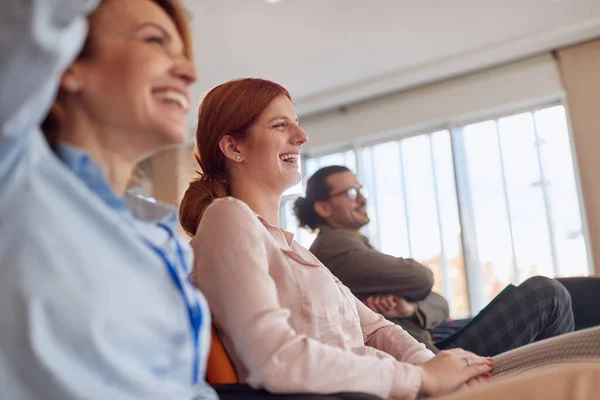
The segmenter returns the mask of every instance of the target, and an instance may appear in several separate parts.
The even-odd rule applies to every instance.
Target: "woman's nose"
[[[295,144],[299,145],[303,145],[305,143],[309,140],[309,137],[304,131],[301,127],[298,126],[296,127]]]
[[[182,57],[175,65],[173,69],[173,73],[176,77],[180,79],[186,83],[186,85],[190,85],[197,81],[197,72],[195,67],[191,61],[184,57]]]

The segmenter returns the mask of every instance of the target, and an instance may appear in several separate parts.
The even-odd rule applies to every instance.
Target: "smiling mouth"
[[[159,99],[164,103],[174,106],[186,113],[189,111],[190,103],[186,96],[181,93],[177,91],[171,90],[163,90],[155,92],[155,96]]]
[[[292,165],[297,167],[299,162],[299,158],[300,156],[299,154],[289,153],[290,154],[286,154],[280,155],[280,158],[284,163]]]

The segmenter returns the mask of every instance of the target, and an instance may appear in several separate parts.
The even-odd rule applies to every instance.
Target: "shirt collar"
[[[176,209],[174,207],[134,194],[136,193],[127,192],[124,197],[124,199],[130,212],[135,218],[152,223],[158,223],[163,224],[170,228],[172,231],[176,231],[178,227],[178,221]]]
[[[319,234],[326,234],[337,231],[344,231],[341,229],[337,228],[333,228],[327,225],[323,224],[318,226],[318,230]],[[372,246],[369,241],[369,240],[365,235],[361,234],[358,236],[364,241],[367,246],[372,247]],[[350,231],[345,231],[348,232]]]
[[[275,232],[277,236],[282,235],[283,238],[288,247],[291,247],[294,239],[294,234],[279,227],[275,226],[270,223],[265,219],[255,212],[254,213],[257,217],[266,228],[269,232]]]
[[[137,219],[152,223],[161,223],[172,229],[172,231],[176,231],[178,226],[178,220],[176,211],[173,207],[163,204],[155,202],[131,193],[126,193],[123,197],[119,197],[115,194],[107,180],[105,171],[97,164],[93,160],[85,150],[63,143],[58,146],[57,153],[63,162],[91,191],[97,195],[110,207],[116,211],[124,213]]]
[[[123,198],[117,196],[112,189],[106,178],[106,173],[99,165],[94,162],[86,151],[68,144],[62,143],[58,145],[57,154],[68,168],[80,179],[84,182],[89,189],[96,194],[110,207],[119,211],[127,210],[127,205]]]
[[[333,231],[334,229],[329,226],[324,224],[319,224],[317,228],[319,233],[324,233]]]

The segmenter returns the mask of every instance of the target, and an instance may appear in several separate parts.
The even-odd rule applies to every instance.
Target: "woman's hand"
[[[453,392],[469,382],[469,384],[483,381],[478,377],[487,377],[487,373],[492,369],[493,365],[491,359],[478,356],[470,352],[460,349],[454,349],[450,350],[442,351],[429,361],[422,365],[421,386],[420,393],[430,396],[438,396],[447,394]]]

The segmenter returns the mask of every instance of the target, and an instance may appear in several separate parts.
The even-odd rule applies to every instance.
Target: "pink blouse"
[[[414,399],[419,391],[421,370],[418,366],[435,356],[402,329],[365,306],[307,250],[294,241],[292,234],[272,225],[257,215],[242,201],[229,197],[216,200],[207,208],[191,244],[195,252],[194,281],[207,298],[213,312],[214,320],[240,379],[254,387],[280,393],[298,392],[313,393],[361,392],[394,399]]]

